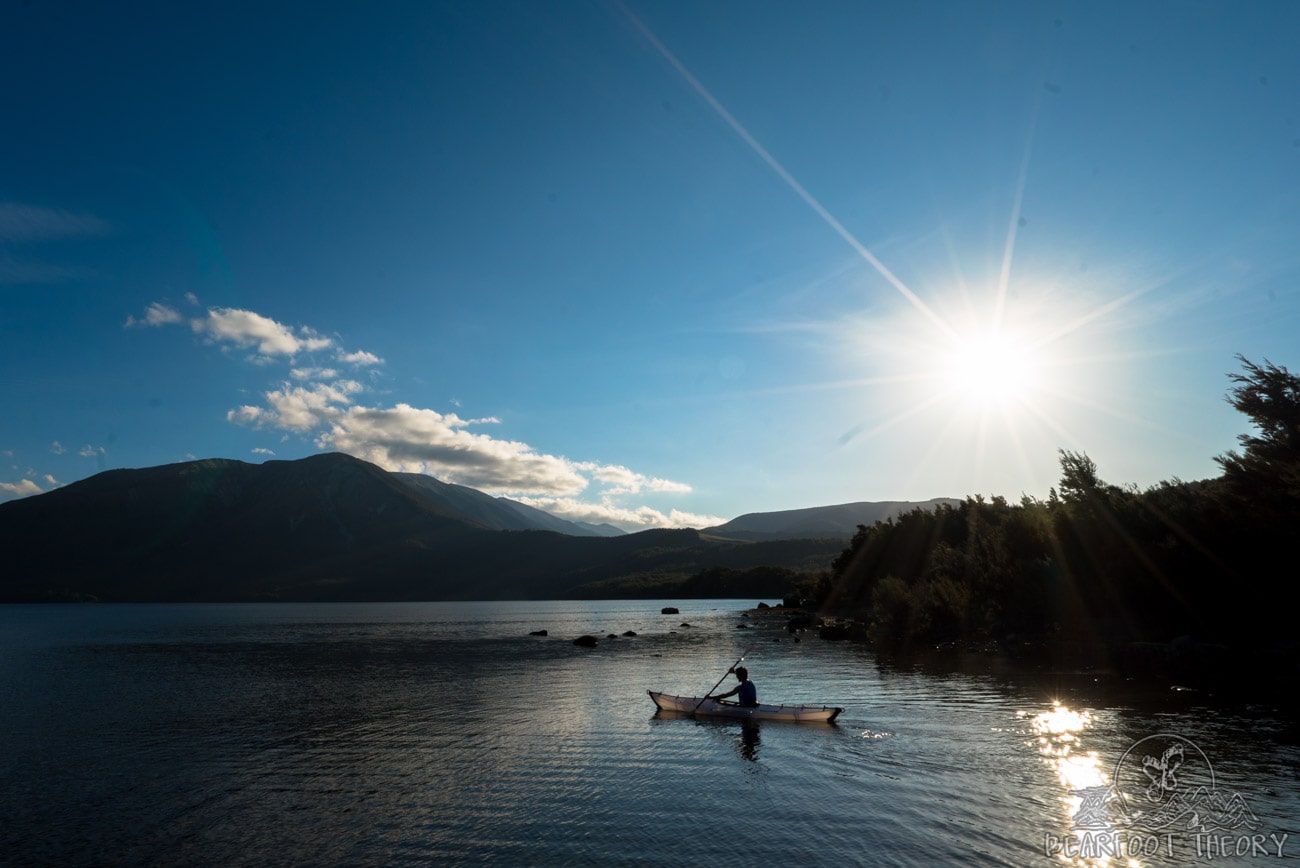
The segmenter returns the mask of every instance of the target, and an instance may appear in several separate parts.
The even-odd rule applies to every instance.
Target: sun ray
[[[956,436],[955,431],[959,424],[955,417],[949,417],[948,421],[936,435],[919,461],[914,462],[915,471],[905,480],[905,487],[910,488],[915,485],[921,469],[929,465],[949,438]]]
[[[989,412],[987,407],[981,409],[975,427],[973,458],[973,468],[977,479],[984,469],[988,443],[988,426]]]
[[[1048,345],[1082,328],[1092,322],[1118,310],[1150,292],[1168,283],[1174,276],[1170,276],[1153,282],[1093,308],[1084,314],[1043,335],[1038,341],[1038,345]]]
[[[1058,436],[1063,443],[1077,443],[1079,438],[1054,419],[1049,416],[1040,408],[1031,404],[1025,408],[1030,414]]]
[[[864,435],[868,438],[891,428],[913,417],[937,403],[942,399],[943,395],[934,395],[897,414],[866,431]]]
[[[941,221],[939,228],[940,235],[943,239],[953,273],[952,278],[962,301],[965,313],[969,317],[974,318],[976,314],[973,304],[972,295],[961,266],[961,262],[951,233],[948,229],[946,224]]]
[[[1122,412],[1102,404],[1062,390],[1054,389],[1048,392],[1055,397],[1068,401],[1097,413],[1102,413],[1120,421],[1148,428],[1152,430],[1164,430],[1162,426],[1146,418]]]
[[[756,155],[761,159],[833,230],[924,316],[943,333],[952,335],[953,329],[827,210],[713,95],[651,30],[643,21],[624,5],[620,4],[623,13],[654,48]]]
[[[618,3],[625,17],[661,58],[709,108],[810,210],[909,303],[896,318],[887,322],[877,318],[755,326],[747,331],[821,333],[837,338],[847,335],[855,355],[868,355],[875,371],[882,362],[894,375],[808,382],[727,393],[730,397],[861,389],[875,401],[888,388],[903,396],[902,409],[849,427],[835,439],[840,447],[873,437],[924,416],[931,441],[925,445],[926,461],[917,464],[916,475],[942,449],[949,460],[959,451],[972,481],[980,487],[1015,466],[1023,477],[1043,477],[1042,444],[1055,440],[1057,446],[1080,442],[1065,425],[1074,407],[1155,429],[1157,425],[1098,399],[1094,369],[1111,357],[1094,349],[1104,324],[1177,278],[1180,272],[1146,277],[1135,287],[1116,281],[1118,296],[1097,298],[1069,281],[1063,284],[1026,278],[1016,264],[1043,97],[1040,92],[1032,101],[1000,251],[990,250],[988,283],[969,285],[955,239],[941,218],[937,227],[951,265],[950,296],[938,295],[933,309],[846,227],[739,121],[633,11]],[[1140,316],[1128,316],[1120,325],[1136,325]]]
[[[788,394],[799,394],[815,391],[830,391],[856,389],[864,386],[885,385],[897,385],[926,380],[931,376],[924,372],[913,371],[893,375],[800,383],[751,389],[735,390],[725,392],[728,397],[754,398]],[[717,394],[704,397],[704,400],[716,400]]]
[[[1033,116],[1035,120],[1031,122],[1027,137],[1025,148],[1018,174],[1017,182],[997,287],[993,316],[994,327],[1000,327],[1005,309],[1005,302],[1009,287],[1016,240],[1021,219],[1022,207],[1036,127],[1036,120],[1041,103],[1041,95],[1035,101]]]
[[[1019,428],[1013,424],[1009,416],[1003,416],[1003,422],[1007,430],[1008,438],[1013,446],[1013,452],[1020,465],[1020,470],[1025,479],[1032,479],[1034,475],[1033,468]],[[1032,402],[1026,402],[1022,404],[1021,409],[1032,413],[1033,409]]]

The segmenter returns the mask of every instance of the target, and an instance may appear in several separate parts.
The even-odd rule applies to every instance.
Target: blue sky
[[[504,494],[572,518],[639,527],[708,525],[740,514],[865,500],[912,500],[974,494],[1043,497],[1058,478],[1057,449],[1086,450],[1108,482],[1139,485],[1210,477],[1247,422],[1223,401],[1238,355],[1300,368],[1300,52],[1300,3],[1046,3],[488,2],[275,5],[32,3],[8,8],[0,38],[0,403],[0,498],[27,497],[108,469],[217,457],[257,462],[332,450]]]

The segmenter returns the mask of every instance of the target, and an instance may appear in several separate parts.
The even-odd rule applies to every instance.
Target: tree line
[[[1300,377],[1268,361],[1258,365],[1238,355],[1243,370],[1230,376],[1229,403],[1249,418],[1255,432],[1240,436],[1240,448],[1215,458],[1224,472],[1218,478],[1196,482],[1166,481],[1144,490],[1104,482],[1094,461],[1082,452],[1060,450],[1061,479],[1045,500],[1026,496],[1014,504],[1001,497],[972,496],[955,506],[915,510],[897,518],[861,527],[828,571],[801,588],[822,611],[853,612],[868,622],[873,638],[896,643],[977,640],[1047,644],[1076,643],[1111,649],[1180,641],[1278,653],[1295,670],[1296,627],[1288,590],[1295,582],[1296,530],[1300,525]]]

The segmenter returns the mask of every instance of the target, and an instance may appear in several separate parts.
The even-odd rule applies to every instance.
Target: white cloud
[[[126,327],[149,326],[156,327],[168,324],[178,324],[184,321],[184,317],[175,309],[160,302],[152,302],[146,309],[144,318],[139,320],[129,314],[126,321]]]
[[[300,327],[296,335],[293,329],[274,320],[251,311],[231,308],[213,308],[208,310],[207,317],[191,319],[190,324],[195,333],[208,335],[212,340],[229,342],[243,348],[255,347],[258,354],[264,357],[283,356],[291,357],[303,351],[316,351],[331,347],[332,340],[318,335],[310,329]]]
[[[58,441],[53,441],[50,447],[50,451],[54,454],[59,455],[66,453],[66,448]]]
[[[336,369],[319,367],[308,367],[306,368],[292,368],[289,373],[294,379],[303,380],[320,380],[333,379],[338,377],[338,373]]]
[[[327,430],[316,439],[317,446],[349,453],[390,470],[428,473],[443,479],[494,493],[529,492],[539,494],[570,495],[583,491],[589,484],[572,462],[560,457],[539,453],[524,443],[494,438],[465,430],[471,423],[451,414],[399,404],[389,409],[352,406],[332,419]]]
[[[24,479],[14,483],[0,482],[0,493],[12,497],[24,497],[42,493],[42,489],[34,482],[29,479]]]
[[[339,369],[311,364],[288,367],[291,381],[264,393],[262,401],[228,410],[227,421],[259,430],[271,429],[314,438],[316,447],[348,453],[393,471],[419,472],[495,494],[538,497],[583,520],[614,523],[626,528],[704,526],[725,520],[673,510],[667,514],[647,506],[625,507],[614,498],[645,493],[688,494],[690,485],[639,473],[623,466],[574,461],[538,451],[524,442],[497,438],[470,430],[474,426],[502,424],[495,415],[470,419],[400,403],[391,407],[363,406],[356,401],[366,388],[355,380],[339,378]],[[345,352],[310,328],[288,326],[250,310],[209,307],[205,315],[186,319],[175,309],[158,302],[149,305],[142,320],[128,319],[128,325],[162,325],[188,322],[193,332],[213,342],[254,350],[248,361],[261,365],[293,360],[298,354],[332,349],[334,362],[363,368],[384,365],[382,357],[366,351]],[[582,502],[575,497],[593,489],[601,503]],[[272,450],[259,448],[253,453],[273,455]],[[187,293],[186,301],[197,305],[197,298]]]
[[[60,487],[62,484],[51,474],[46,473],[43,477],[46,483],[53,487]]]
[[[82,447],[78,452],[78,455],[85,457],[94,457],[105,453],[104,447],[98,447],[88,444]]]
[[[608,465],[584,464],[582,469],[591,471],[593,478],[609,487],[603,493],[611,495],[640,494],[644,488],[654,492],[671,493],[688,493],[693,490],[689,485],[668,480],[646,476],[619,465]]]
[[[614,503],[614,497],[645,492],[689,493],[691,486],[639,473],[622,466],[574,462],[563,457],[538,452],[524,442],[496,438],[469,430],[476,425],[501,424],[497,416],[466,420],[451,412],[446,414],[401,403],[390,408],[363,406],[352,402],[365,388],[352,379],[332,382],[290,385],[264,393],[265,406],[245,405],[227,412],[228,421],[259,429],[277,429],[303,434],[314,433],[317,447],[343,452],[393,471],[425,473],[494,494],[548,497],[569,511],[588,511],[593,520],[616,522],[625,527],[702,526],[701,522],[720,523],[725,520],[679,512],[664,514],[649,507],[628,508]],[[589,489],[593,481],[600,486],[601,505],[571,499]]]
[[[292,359],[301,353],[312,353],[335,348],[334,340],[304,326],[292,327],[250,310],[218,307],[209,308],[205,315],[188,318],[175,308],[160,301],[147,305],[143,318],[127,315],[126,326],[158,326],[188,322],[193,332],[214,343],[231,345],[245,349],[253,349],[255,354],[250,360],[262,364],[281,358]],[[336,361],[358,367],[384,365],[384,360],[376,354],[363,350],[348,352],[336,349]],[[331,368],[305,366],[293,369],[292,374],[297,379],[326,379],[338,374]],[[189,305],[198,305],[199,300],[191,291],[184,296]]]
[[[518,496],[516,500],[568,520],[595,524],[608,523],[626,530],[641,530],[658,527],[679,528],[701,528],[714,526],[725,523],[726,519],[720,517],[696,514],[674,509],[666,513],[648,506],[626,507],[617,504],[607,497],[596,503],[567,498]]]
[[[241,425],[253,427],[265,427],[262,423],[262,419],[271,417],[271,413],[262,408],[249,405],[245,405],[227,412],[227,420]]]
[[[159,326],[165,324],[175,324],[184,321],[182,316],[177,310],[156,302],[147,307],[145,323],[151,326]]]
[[[701,528],[712,527],[726,523],[729,519],[720,516],[690,513],[682,510],[673,509],[668,512],[668,527],[688,527]]]
[[[256,447],[251,450],[253,454],[256,454],[273,456],[276,454],[273,450],[266,448],[260,447]]]
[[[384,360],[376,355],[366,351],[358,351],[350,353],[340,352],[337,356],[337,360],[341,362],[358,366],[365,366],[380,365],[384,364]]]
[[[351,403],[351,396],[364,388],[357,381],[341,380],[331,384],[317,383],[307,386],[288,386],[264,394],[270,409],[246,405],[228,412],[227,420],[258,428],[274,427],[299,432],[308,432],[325,424],[343,412],[342,407]]]
[[[631,528],[704,526],[723,523],[725,519],[676,511],[665,513],[647,506],[628,508],[615,502],[614,497],[644,492],[688,493],[690,485],[640,474],[625,467],[578,462],[539,452],[523,442],[496,438],[468,430],[475,425],[501,422],[495,417],[466,420],[453,413],[445,414],[400,403],[390,409],[351,404],[362,385],[346,379],[332,384],[286,387],[265,394],[267,406],[244,406],[227,413],[231,422],[260,429],[273,428],[301,433],[319,431],[314,441],[319,448],[340,451],[366,460],[392,471],[423,473],[495,494],[540,497],[567,516],[592,521],[606,521]],[[599,505],[574,499],[589,489],[593,481],[602,486]]]
[[[694,490],[690,485],[669,480],[657,478],[649,478],[646,484],[650,491],[666,493],[689,493]]]

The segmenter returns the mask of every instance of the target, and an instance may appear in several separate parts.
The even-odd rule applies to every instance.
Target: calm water
[[[1273,864],[1280,839],[1284,856],[1300,853],[1300,751],[1293,726],[1265,709],[1217,709],[1185,694],[1136,697],[1093,675],[1028,675],[1004,670],[989,658],[901,666],[881,662],[860,646],[788,637],[782,619],[744,615],[748,601],[674,601],[680,615],[660,615],[661,601],[612,602],[202,605],[0,607],[0,864],[318,865],[323,864],[661,864],[1057,865],[1087,845],[1104,857],[1110,832],[1128,849],[1084,864],[1177,865],[1231,852],[1213,864]],[[747,661],[762,700],[830,704],[847,709],[835,725],[715,722],[657,715],[646,689],[702,696],[749,644],[758,642]],[[1159,779],[1166,795],[1209,780],[1212,799],[1161,832],[1100,821],[1087,809],[1117,773],[1147,776],[1128,788],[1130,806]],[[1197,836],[1208,809],[1230,831]],[[595,650],[575,647],[570,640],[586,632],[603,637]]]

